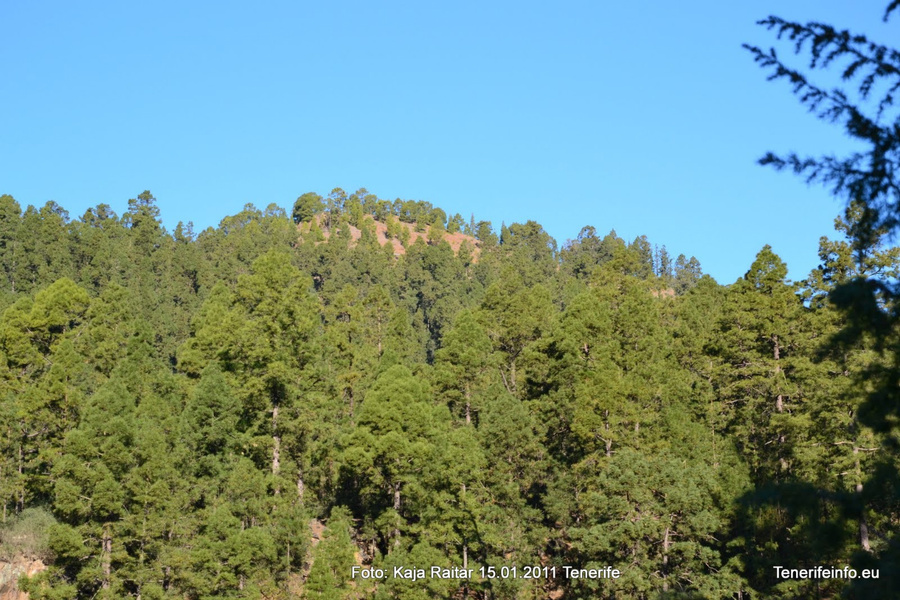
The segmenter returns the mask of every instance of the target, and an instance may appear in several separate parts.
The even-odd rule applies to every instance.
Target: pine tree
[[[809,70],[842,67],[843,87],[833,90],[817,87],[806,73],[789,67],[779,59],[774,49],[767,52],[757,47],[745,45],[760,66],[771,72],[770,79],[789,81],[798,100],[823,120],[841,124],[848,135],[863,147],[846,156],[800,157],[795,154],[780,156],[769,152],[759,162],[777,169],[788,169],[831,188],[831,192],[862,211],[853,226],[851,239],[854,252],[863,255],[877,244],[884,231],[896,231],[900,224],[897,168],[900,149],[899,122],[894,96],[900,82],[900,53],[895,49],[878,44],[861,35],[816,22],[801,24],[772,16],[759,23],[792,41],[795,53],[809,55]],[[898,291],[895,283],[888,279],[874,280],[856,278],[840,286],[831,293],[832,300],[845,311],[847,322],[841,339],[852,343],[873,335],[878,349],[890,351],[884,362],[879,361],[865,369],[867,401],[859,408],[860,421],[882,434],[894,430],[900,412],[900,396],[897,392],[900,375],[900,346],[896,333]],[[884,548],[877,557],[863,556],[857,566],[882,564],[887,576],[877,581],[853,581],[850,593],[862,597],[887,597],[899,588],[900,544],[895,537],[886,536]],[[900,466],[890,459],[882,466],[889,479],[897,479]],[[900,2],[891,0],[884,14],[885,21],[900,7]],[[896,506],[896,492],[880,495],[886,506]],[[888,511],[896,523],[898,511]]]
[[[350,512],[345,507],[333,507],[321,540],[313,551],[312,564],[305,588],[305,597],[310,599],[333,600],[342,600],[353,597],[353,591],[350,584],[351,567],[356,564],[355,555],[356,549],[350,534],[353,525]]]
[[[792,448],[804,444],[806,422],[798,421],[804,399],[802,381],[797,378],[809,362],[808,329],[805,311],[795,288],[786,281],[787,267],[767,244],[760,252],[744,277],[735,284],[725,307],[722,324],[721,355],[726,364],[719,383],[728,407],[737,407],[737,412],[732,417],[736,434],[760,484],[780,480],[789,476],[792,466]]]
[[[309,192],[298,197],[294,204],[292,214],[293,221],[296,223],[306,222],[323,210],[323,202],[321,196],[313,192]]]
[[[70,280],[63,278],[34,295],[34,300],[25,296],[5,311],[0,322],[0,348],[5,359],[6,377],[0,384],[0,393],[8,404],[3,414],[7,433],[7,472],[12,472],[16,512],[21,512],[30,496],[46,496],[46,473],[64,435],[78,423],[82,393],[90,387],[83,362],[74,347],[73,340],[83,324],[89,301],[87,293]],[[12,499],[4,498],[5,505]]]
[[[421,479],[423,472],[433,463],[437,440],[449,424],[449,414],[445,407],[432,405],[428,386],[403,366],[395,365],[386,370],[368,393],[358,415],[355,428],[346,441],[342,460],[346,485],[358,496],[362,506],[373,519],[380,536],[382,547],[386,550],[399,546],[402,536],[408,525],[407,519],[416,513],[416,503],[421,497]]]
[[[0,264],[3,270],[3,293],[13,295],[16,291],[16,258],[19,253],[15,250],[18,243],[17,233],[22,215],[21,208],[12,196],[4,194],[0,196]]]
[[[471,311],[463,310],[458,313],[454,325],[443,338],[443,347],[435,353],[435,380],[447,399],[452,412],[461,417],[466,424],[476,422],[480,403],[477,398],[491,380],[489,375],[493,368],[494,357],[491,353],[492,348],[490,339]]]
[[[676,258],[674,270],[674,286],[676,294],[680,295],[685,293],[696,286],[702,274],[699,261],[694,257],[687,259],[683,253]]]
[[[522,386],[522,373],[518,367],[523,353],[528,344],[540,338],[542,334],[549,326],[553,310],[550,293],[544,286],[537,284],[530,288],[526,287],[519,273],[508,266],[497,281],[486,290],[480,311],[481,322],[494,346],[494,350],[499,353],[503,363],[500,369],[501,379],[509,392],[516,395]]]

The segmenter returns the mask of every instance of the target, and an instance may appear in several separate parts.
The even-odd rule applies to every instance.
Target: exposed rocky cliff
[[[19,590],[17,583],[19,578],[23,575],[33,575],[47,568],[41,560],[22,559],[11,562],[0,561],[0,600],[28,600],[28,594]]]

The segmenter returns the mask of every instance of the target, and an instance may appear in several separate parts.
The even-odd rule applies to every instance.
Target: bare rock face
[[[31,576],[47,568],[41,560],[36,560],[24,559],[20,561],[10,562],[0,561],[0,600],[28,600],[28,594],[19,590],[17,583],[20,576],[25,575]]]

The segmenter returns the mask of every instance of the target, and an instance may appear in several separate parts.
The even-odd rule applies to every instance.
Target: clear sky
[[[72,2],[0,1],[0,193],[12,193],[23,206],[55,200],[78,218],[88,206],[106,202],[121,214],[130,198],[150,188],[170,231],[178,221],[193,221],[198,231],[251,202],[262,208],[273,202],[288,209],[301,192],[365,188],[381,197],[426,200],[447,210],[501,224],[534,219],[562,244],[586,225],[630,239],[642,234],[676,254],[696,255],[706,272],[725,284],[742,275],[766,242],[788,263],[791,279],[802,279],[817,263],[818,237],[833,234],[833,220],[842,208],[825,190],[754,164],[765,151],[840,152],[851,146],[840,129],[816,120],[797,104],[784,83],[769,83],[740,43],[770,46],[774,38],[754,22],[770,14],[849,27],[888,44],[897,39],[900,16],[885,25],[880,20],[886,1],[798,0],[647,2],[578,1],[454,2]]]

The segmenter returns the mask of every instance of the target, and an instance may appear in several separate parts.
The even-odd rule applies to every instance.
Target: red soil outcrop
[[[370,216],[363,217],[374,225],[377,239],[382,246],[389,244],[392,246],[394,255],[399,256],[405,254],[406,249],[399,239],[394,238],[390,239],[387,234],[387,225],[381,221],[376,221]],[[473,237],[460,232],[454,233],[443,232],[442,240],[447,242],[456,254],[464,242],[468,242],[473,249],[473,258],[477,258],[480,252],[480,242]],[[397,226],[406,228],[409,233],[409,245],[413,244],[420,238],[427,243],[430,227],[425,226],[423,231],[416,231],[416,224],[396,221]],[[330,236],[330,231],[326,226],[324,215],[319,215],[316,222],[326,239]],[[349,224],[351,238],[354,242],[360,239],[362,233],[360,229]],[[298,224],[301,238],[310,231],[310,222]]]

